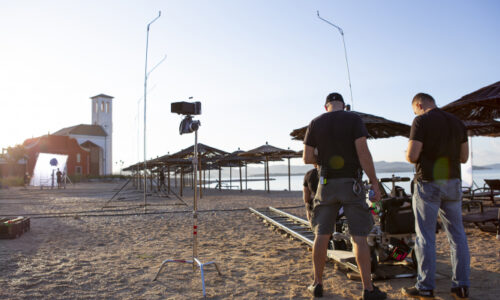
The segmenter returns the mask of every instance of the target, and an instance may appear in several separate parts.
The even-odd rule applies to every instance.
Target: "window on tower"
[[[109,103],[106,103],[106,113],[109,113]]]
[[[99,103],[95,102],[95,113],[99,112],[98,111],[98,104]]]
[[[103,101],[102,103],[101,101],[101,111],[104,112],[105,107],[103,106],[105,106]]]

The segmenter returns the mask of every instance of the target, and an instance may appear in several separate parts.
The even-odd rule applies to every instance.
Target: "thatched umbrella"
[[[199,166],[200,180],[202,177],[202,165],[208,161],[212,161],[224,155],[227,155],[228,153],[222,150],[200,143],[198,143],[198,149],[197,149],[199,160]],[[183,158],[185,159],[194,157],[194,145],[191,146],[171,155],[172,158]],[[200,197],[203,197],[201,186],[200,184]],[[220,173],[220,167],[219,170]]]
[[[265,178],[265,185],[266,183],[265,189],[270,193],[269,180],[270,182],[269,173],[269,161],[275,161],[280,160],[285,155],[292,155],[296,151],[283,149],[269,145],[267,141],[266,144],[254,149],[238,154],[238,155],[246,157],[250,157],[265,158],[264,174]]]
[[[468,135],[472,137],[473,136],[499,137],[500,135],[500,122],[494,120],[486,122],[477,121],[473,120],[465,120],[464,123],[468,131]]]
[[[298,152],[293,151],[295,152],[291,154],[286,154],[281,156],[282,158],[286,158],[288,161],[288,190],[291,191],[291,172],[290,159],[293,158],[297,158],[302,157],[302,151],[296,151]],[[290,150],[290,148],[287,149]]]
[[[472,180],[472,181],[468,183],[473,184],[473,169],[472,170],[473,162],[473,148],[472,137],[475,136],[496,137],[500,137],[500,122],[494,121],[494,120],[483,122],[472,120],[465,120],[464,123],[467,129],[467,133],[470,138],[470,158],[465,167],[465,174],[469,174],[467,173],[470,172],[470,177],[468,177],[469,180]],[[465,184],[467,180],[467,175],[463,175],[462,179]]]
[[[446,105],[441,108],[442,110],[453,114],[465,122],[469,137],[470,136],[486,136],[495,137],[500,136],[499,127],[499,122],[494,120],[500,118],[500,81],[463,96],[463,97]],[[471,141],[471,152],[470,167],[472,173],[472,138]]]
[[[382,117],[355,111],[351,111],[360,116],[364,123],[366,127],[370,138],[387,138],[396,136],[400,136],[409,137],[411,127],[405,124],[389,120]],[[304,140],[308,125],[298,129],[293,130],[290,134],[294,140]]]
[[[451,113],[463,120],[489,121],[500,118],[500,81],[466,95],[457,100],[446,105],[441,108],[443,110]]]
[[[232,167],[239,167],[240,192],[242,192],[242,171],[241,169],[244,164],[245,168],[245,182],[247,188],[247,163],[259,163],[263,160],[259,158],[239,156],[239,154],[246,152],[239,149],[238,150],[226,155],[216,161],[220,166],[229,167],[230,169],[230,187],[232,183],[231,170]]]

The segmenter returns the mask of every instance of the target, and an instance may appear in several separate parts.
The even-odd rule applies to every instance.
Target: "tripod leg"
[[[167,260],[163,262],[158,271],[156,275],[153,280],[153,281],[157,281],[156,280],[158,276],[162,270],[164,266],[168,261],[169,260]]]
[[[205,284],[204,277],[204,273],[203,264],[198,265],[200,266],[201,278],[202,283],[203,297],[206,298]]]

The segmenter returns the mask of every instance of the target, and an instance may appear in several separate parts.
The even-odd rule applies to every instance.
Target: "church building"
[[[68,174],[95,175],[108,175],[112,174],[112,138],[113,134],[112,121],[112,101],[113,97],[103,94],[99,94],[91,98],[92,124],[81,124],[61,129],[50,135],[26,140],[24,144],[29,154],[29,164],[34,166],[39,152],[47,152],[57,154],[64,154],[68,155]],[[75,140],[75,144],[80,146],[78,148],[66,146],[72,144],[71,142],[61,143],[62,142],[55,143],[60,139],[51,138],[51,136],[58,136],[65,137],[69,140]],[[44,151],[36,146],[42,142]]]

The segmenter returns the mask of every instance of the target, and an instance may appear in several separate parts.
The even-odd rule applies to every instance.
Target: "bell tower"
[[[90,98],[92,101],[92,125],[100,125],[108,135],[105,138],[105,143],[103,151],[102,173],[106,175],[112,174],[112,135],[113,131],[112,124],[112,100],[114,97],[103,94],[100,94]]]

